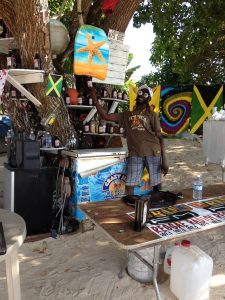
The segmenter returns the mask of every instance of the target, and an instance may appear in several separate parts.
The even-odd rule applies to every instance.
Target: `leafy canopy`
[[[191,80],[196,83],[220,83],[225,81],[225,0],[206,0],[202,1],[196,0],[185,1],[177,0],[168,0],[164,1],[156,0],[152,0],[147,3],[142,2],[139,9],[134,16],[134,26],[139,27],[143,24],[150,22],[153,24],[153,29],[156,36],[153,44],[152,55],[150,59],[151,63],[158,68],[155,74],[163,80],[170,81],[171,78],[162,78],[164,72],[170,73],[176,75],[177,79],[181,84]]]

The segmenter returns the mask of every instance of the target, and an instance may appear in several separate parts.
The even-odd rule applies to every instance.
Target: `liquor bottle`
[[[77,104],[79,105],[83,105],[83,99],[82,95],[79,95],[77,99],[78,99]]]
[[[89,94],[87,97],[88,102],[87,100],[87,105],[92,106],[93,106],[93,100]]]
[[[60,146],[60,141],[58,137],[56,136],[55,135],[54,142],[54,146],[55,148],[59,148]]]
[[[103,134],[104,132],[104,126],[102,121],[100,121],[99,124],[98,128],[98,132],[99,134]]]
[[[101,96],[102,98],[106,98],[109,97],[108,93],[105,87],[104,86],[101,90]]]
[[[68,105],[70,105],[71,101],[70,103],[70,97],[68,93],[69,92],[66,92],[65,99],[65,103]]]
[[[114,88],[112,92],[112,98],[117,99],[117,90]]]
[[[122,99],[124,100],[128,100],[128,96],[125,90],[122,95]]]
[[[16,99],[17,97],[17,92],[14,86],[11,86],[11,97],[12,99]]]
[[[9,52],[7,56],[7,69],[10,69],[14,67],[14,57],[12,51],[13,50],[9,50]]]
[[[84,132],[86,133],[90,132],[90,123],[86,123],[84,126]]]
[[[119,89],[117,93],[117,97],[118,99],[122,99],[122,91]]]
[[[40,56],[37,52],[34,57],[34,69],[39,70],[41,69],[41,61]]]
[[[92,120],[90,123],[90,131],[91,133],[95,133],[95,129],[96,125],[95,124],[95,120]]]
[[[87,77],[87,86],[89,87],[93,87],[92,78],[93,77]]]

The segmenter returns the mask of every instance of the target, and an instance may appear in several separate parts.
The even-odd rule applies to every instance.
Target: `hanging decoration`
[[[173,135],[178,134],[188,129],[191,111],[192,92],[193,86],[177,86],[176,87],[170,86],[171,87],[165,86],[161,86],[161,125],[163,134],[168,135]]]
[[[74,75],[84,75],[99,78],[97,79],[104,80],[107,75],[109,55],[109,42],[107,37],[105,33],[102,29],[89,25],[82,25],[77,32],[75,40],[74,49]]]
[[[68,31],[66,27],[63,23],[58,20],[54,19],[51,19],[50,22],[50,32],[51,50],[52,54],[58,55],[59,54],[63,53],[66,49],[70,41],[70,37]]]
[[[3,92],[6,80],[8,73],[8,71],[4,69],[2,70],[0,70],[0,97],[1,97]]]
[[[118,0],[103,0],[102,3],[101,7],[106,17],[107,16],[108,16],[113,13],[114,10],[118,2]]]
[[[198,129],[199,130],[206,118],[211,116],[211,112],[212,108],[216,106],[219,110],[224,103],[223,102],[223,86],[221,85],[208,86],[204,85],[194,85],[192,99],[191,118],[190,125],[191,129],[191,133],[195,133]]]
[[[61,95],[63,80],[63,76],[55,74],[49,74],[48,79],[46,93],[47,96],[56,97],[60,97]]]

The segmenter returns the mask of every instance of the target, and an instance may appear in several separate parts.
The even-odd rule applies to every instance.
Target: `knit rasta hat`
[[[140,86],[138,90],[139,91],[143,89],[149,90],[148,91],[151,97],[153,93],[151,89],[145,84],[141,86]]]

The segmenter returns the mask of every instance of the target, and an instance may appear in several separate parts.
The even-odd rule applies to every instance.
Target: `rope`
[[[82,4],[81,6],[82,0],[78,0],[77,3],[77,10],[79,23],[81,25],[85,24],[84,23],[83,19]]]

